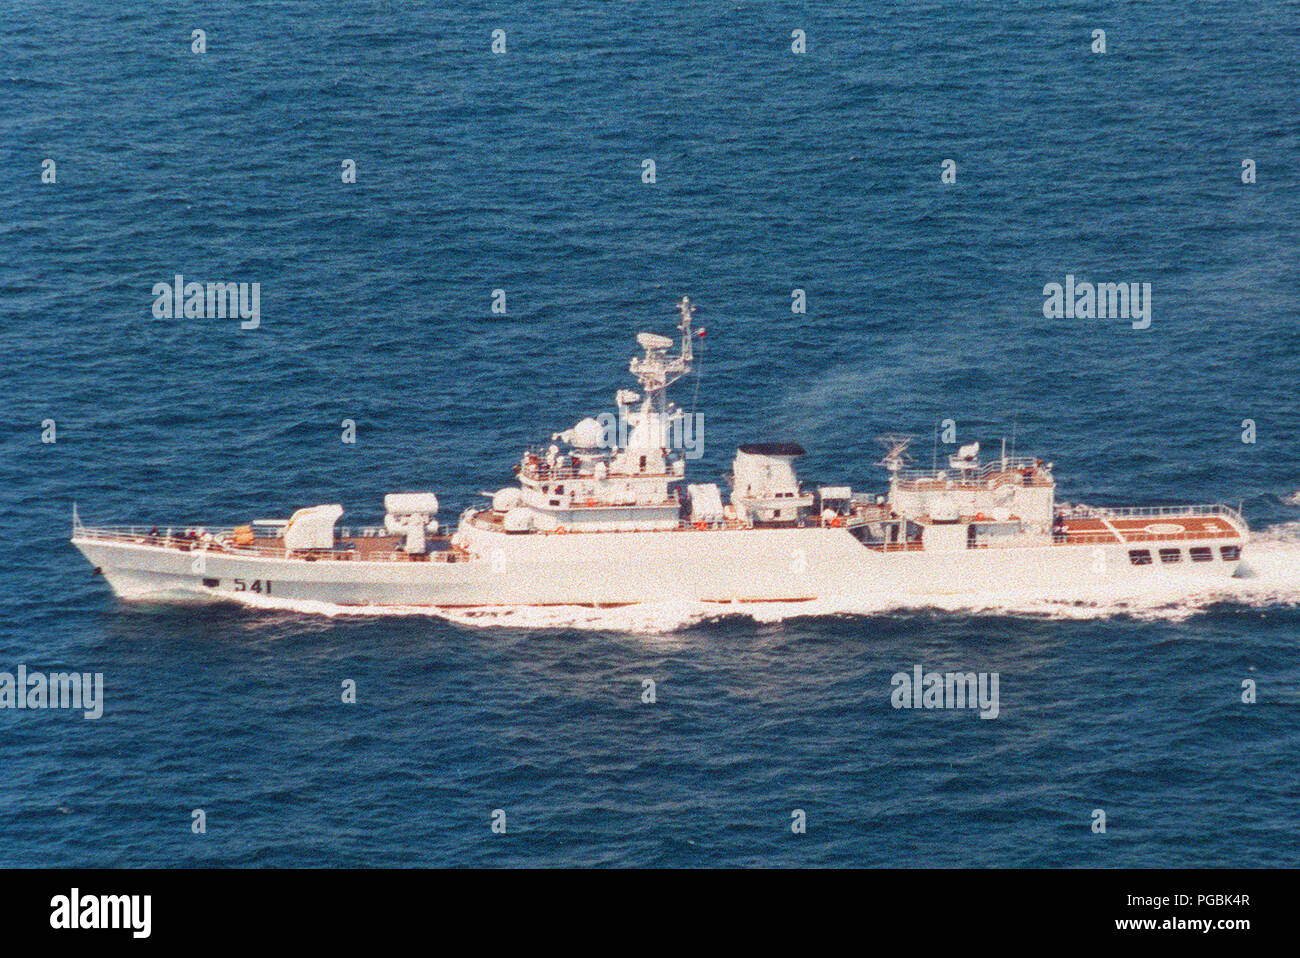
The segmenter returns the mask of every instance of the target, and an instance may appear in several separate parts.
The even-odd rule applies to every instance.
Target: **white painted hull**
[[[885,597],[902,601],[975,593],[1032,592],[1062,596],[1085,588],[1124,597],[1181,581],[1219,581],[1234,574],[1238,561],[1222,559],[1222,546],[1242,546],[1241,537],[1178,541],[1183,560],[1173,564],[1132,565],[1128,556],[1135,543],[1103,545],[1039,545],[946,552],[906,551],[882,552],[866,548],[842,528],[815,527],[623,533],[509,534],[464,526],[470,558],[463,561],[312,561],[207,551],[200,553],[118,540],[74,537],[73,543],[119,595],[133,600],[189,597],[305,601],[357,607],[484,607],[554,605],[616,605],[647,602],[781,602]],[[1198,545],[1211,548],[1212,562],[1191,562],[1187,550]]]

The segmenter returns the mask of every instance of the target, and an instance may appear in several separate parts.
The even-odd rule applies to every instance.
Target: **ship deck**
[[[74,537],[172,549],[183,552],[207,549],[213,554],[265,558],[286,558],[283,537],[258,536],[250,543],[238,543],[233,540],[230,529],[208,530],[214,535],[207,541],[187,535],[187,530],[177,528],[172,534],[139,527],[82,527],[75,530]],[[401,550],[405,536],[371,534],[367,535],[343,535],[337,538],[334,549],[297,550],[292,557],[313,561],[424,561],[447,562],[464,561],[469,555],[451,544],[450,536],[429,536],[427,542],[428,554],[409,555]]]
[[[409,556],[401,551],[405,536],[347,536],[338,538],[333,551],[319,550],[332,559],[351,559],[355,561],[372,561],[401,558],[419,561],[453,561],[466,555],[451,545],[449,537],[427,537],[428,555]],[[256,538],[254,547],[236,546],[229,550],[236,552],[253,548],[278,556],[284,556],[284,543],[282,538]],[[312,553],[308,552],[303,555],[308,558]]]
[[[1240,537],[1241,533],[1237,526],[1223,515],[1210,514],[1206,515],[1148,516],[1122,517],[1094,516],[1063,517],[1054,538],[1059,544],[1105,544],[1228,538]]]
[[[1245,526],[1236,510],[1220,506],[1114,510],[1091,510],[1060,513],[1051,539],[1041,541],[1057,546],[1106,545],[1242,538]],[[237,542],[233,529],[210,529],[202,539],[197,537],[199,530],[132,527],[77,527],[74,536],[187,551],[205,548],[219,554],[273,558],[285,558],[284,540],[280,537],[258,536],[250,542]],[[427,540],[428,553],[411,555],[401,550],[405,537],[388,534],[378,527],[355,536],[345,529],[333,549],[296,551],[294,557],[314,561],[411,561],[454,562],[470,560],[472,554],[452,544],[450,535],[430,536]],[[682,522],[676,529],[645,530],[662,534],[745,530],[751,528],[732,519],[711,524]],[[867,543],[865,547],[879,551],[926,551],[921,540],[885,543]],[[495,530],[501,529],[501,517],[486,509],[470,517],[476,525]],[[869,507],[860,514],[878,512],[881,518],[892,517],[885,507]],[[618,531],[591,530],[584,533],[618,535]],[[530,535],[547,535],[533,530]]]

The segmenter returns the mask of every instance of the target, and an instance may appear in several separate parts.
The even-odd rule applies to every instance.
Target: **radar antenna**
[[[682,335],[681,359],[686,363],[690,363],[693,358],[693,339],[691,327],[693,314],[697,311],[698,307],[694,305],[688,296],[683,295],[676,305],[681,318],[678,327]]]
[[[654,411],[664,414],[669,410],[665,396],[666,388],[676,382],[692,369],[693,347],[692,315],[696,309],[688,297],[683,296],[677,305],[681,320],[678,326],[682,333],[681,352],[676,356],[667,355],[674,342],[667,337],[645,332],[638,334],[637,341],[646,354],[642,357],[634,357],[629,364],[629,370],[641,383],[643,395],[642,414]]]
[[[876,464],[885,468],[891,473],[898,473],[903,467],[905,463],[911,461],[911,457],[906,453],[915,437],[907,434],[888,434],[876,438],[886,450],[884,457]]]

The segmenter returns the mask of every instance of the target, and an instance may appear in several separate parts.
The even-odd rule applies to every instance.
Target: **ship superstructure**
[[[234,527],[89,527],[74,517],[73,543],[124,597],[285,598],[351,606],[427,606],[606,605],[681,600],[716,602],[802,601],[863,595],[910,598],[1013,588],[1069,591],[1083,585],[1128,594],[1176,577],[1219,578],[1235,573],[1248,530],[1239,512],[1225,505],[1101,508],[1057,503],[1052,463],[1004,452],[984,461],[978,442],[960,447],[943,468],[910,468],[907,437],[884,436],[888,491],[879,495],[800,481],[796,467],[804,448],[790,441],[743,444],[735,454],[727,493],[716,483],[690,483],[679,438],[690,420],[668,397],[669,388],[693,369],[696,336],[690,299],[678,302],[680,341],[642,332],[629,370],[640,388],[615,393],[616,414],[584,419],[523,454],[516,468],[517,484],[491,493],[488,504],[464,510],[453,532],[438,525],[438,497],[429,491],[386,495],[383,526],[340,529],[340,504],[302,508],[285,520],[258,520]]]
[[[679,354],[671,357],[672,339],[645,331],[636,338],[645,355],[631,359],[629,370],[641,386],[641,393],[621,389],[615,394],[616,416],[583,419],[572,428],[553,435],[548,449],[526,451],[516,470],[520,487],[504,489],[494,495],[492,511],[467,513],[468,521],[498,526],[507,533],[556,532],[662,531],[678,528],[683,501],[679,487],[685,475],[686,461],[670,439],[683,421],[683,411],[667,398],[667,389],[690,370],[693,359],[692,303],[685,297],[679,304],[681,341]]]

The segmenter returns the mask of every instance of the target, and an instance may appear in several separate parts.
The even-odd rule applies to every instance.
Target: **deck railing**
[[[120,542],[166,548],[189,552],[208,550],[211,554],[267,558],[287,558],[287,553],[279,537],[256,536],[251,544],[235,544],[234,539],[235,527],[185,526],[90,526],[78,525],[73,536],[79,539]],[[347,535],[354,530],[341,528],[335,549],[295,550],[290,557],[314,561],[426,561],[443,562],[464,561],[465,555],[452,549],[434,549],[425,554],[410,554],[397,549],[366,549],[363,559],[345,540],[385,537],[391,535],[381,527],[359,527],[356,535]],[[444,545],[450,536],[429,536],[427,542]]]
[[[1024,456],[1000,458],[983,463],[972,469],[962,470],[953,468],[945,469],[934,468],[930,469],[920,468],[903,469],[898,472],[899,477],[905,479],[930,478],[940,478],[942,473],[948,478],[963,474],[976,478],[987,478],[995,474],[1039,467],[1043,463],[1040,459]]]
[[[1071,518],[1151,518],[1217,515],[1227,517],[1244,526],[1244,520],[1239,510],[1222,503],[1212,504],[1152,506],[1148,507],[1108,507],[1079,504],[1067,507],[1058,512],[1058,517],[1067,520]]]
[[[553,467],[543,462],[521,466],[519,473],[520,477],[534,482],[579,479],[596,479],[593,470],[560,463]],[[672,481],[683,479],[683,476],[675,473],[617,472],[610,470],[605,474],[605,478],[618,479],[656,479]]]
[[[1008,457],[983,464],[971,469],[923,469],[917,468],[901,470],[895,474],[900,485],[913,487],[922,482],[951,484],[951,488],[988,487],[991,480],[1002,480],[1008,483],[1023,484],[1029,478],[1029,485],[1047,486],[1053,483],[1050,473],[1044,471],[1042,461],[1031,457]]]

